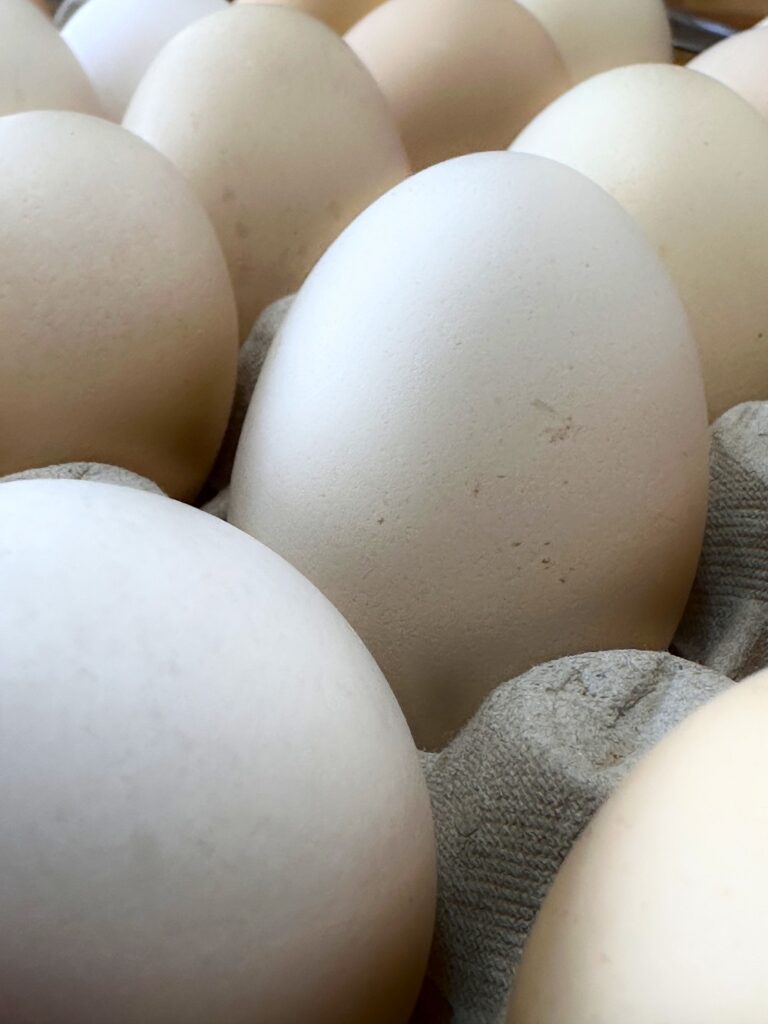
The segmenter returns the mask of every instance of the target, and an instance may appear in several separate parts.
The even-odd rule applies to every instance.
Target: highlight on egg
[[[635,219],[662,256],[676,284],[688,312],[701,356],[711,419],[743,401],[768,399],[768,290],[763,286],[768,260],[768,124],[753,107],[719,82],[687,68],[663,65],[637,65],[606,72],[580,84],[549,106],[524,129],[511,147],[514,152],[535,154],[557,160],[588,176],[614,196]]]
[[[102,112],[96,95],[84,71],[47,16],[29,0],[1,0],[0,5],[0,116],[34,110],[68,110],[97,115]]]
[[[227,0],[89,0],[63,25],[62,36],[87,73],[98,94],[102,107],[109,118],[120,122],[138,83],[156,55],[178,32],[201,17],[227,9]]]
[[[275,5],[240,5],[191,25],[164,48],[142,81],[124,118],[124,125],[166,155],[191,182],[215,226],[227,260],[238,303],[241,337],[245,339],[258,315],[273,301],[295,291],[322,253],[347,224],[372,201],[407,176],[410,168],[390,110],[372,78],[334,31],[302,12]]]
[[[658,1021],[763,1024],[768,1003],[768,974],[765,969],[765,923],[768,912],[768,884],[765,867],[768,850],[768,805],[762,784],[768,770],[768,671],[730,688],[691,716],[644,758],[598,813],[567,858],[546,899],[529,938],[513,986],[507,1024],[647,1024]]]
[[[229,1021],[407,1024],[425,968],[435,908],[435,850],[429,799],[415,747],[393,696],[370,654],[329,602],[291,567],[257,542],[202,511],[130,488],[79,480],[0,483],[0,714],[4,733],[0,753],[0,915],[0,984],[5,1020],[193,1024]]]
[[[489,152],[458,158],[422,172],[389,192],[355,220],[325,254],[303,286],[270,350],[243,428],[232,479],[230,521],[276,550],[318,586],[349,620],[385,671],[420,747],[441,748],[495,686],[546,660],[582,651],[631,647],[665,649],[676,629],[695,573],[706,514],[709,442],[701,372],[687,317],[671,279],[651,245],[617,203],[585,177],[550,160]]]
[[[0,118],[0,280],[3,286],[0,340],[0,476],[60,463],[90,461],[119,466],[149,478],[173,496],[193,500],[206,478],[224,434],[233,397],[238,347],[236,308],[226,264],[212,226],[192,190],[171,164],[135,136],[105,120],[67,112],[31,112]]]
[[[503,149],[531,118],[572,84],[558,51],[539,21],[514,0],[385,0],[344,37],[377,82],[392,109],[414,170],[418,170],[452,157],[479,151]]]

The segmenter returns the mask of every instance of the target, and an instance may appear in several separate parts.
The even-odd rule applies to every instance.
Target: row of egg
[[[100,120],[42,112],[1,119],[4,455],[0,473],[73,458],[113,463],[145,473],[177,497],[194,498],[215,454],[230,407],[238,342],[266,302],[298,285],[322,251],[271,353],[245,427],[233,481],[232,521],[298,566],[344,613],[383,667],[421,745],[440,746],[495,684],[536,662],[585,647],[666,646],[678,620],[696,565],[707,499],[707,418],[694,339],[680,299],[710,302],[693,329],[702,351],[720,359],[708,378],[712,414],[743,397],[760,397],[762,308],[755,294],[764,263],[765,125],[728,90],[691,72],[656,66],[613,71],[580,86],[547,109],[516,144],[529,153],[485,153],[437,165],[412,178],[381,93],[333,35],[299,14],[257,7],[216,13],[175,38],[140,85],[125,122],[174,161],[188,180],[130,133]],[[434,857],[428,807],[412,744],[374,662],[326,601],[269,551],[199,512],[155,497],[84,485],[12,483],[2,490],[3,581],[15,594],[0,623],[10,679],[3,699],[19,730],[0,774],[18,826],[3,839],[15,890],[3,899],[10,1000],[41,1018],[94,1018],[97,993],[128,991],[124,1020],[405,1021],[426,957],[434,899]],[[607,122],[612,149],[621,141],[627,163],[585,168],[649,233],[677,282],[622,207],[580,173],[535,155],[558,143],[601,152],[594,128]],[[678,157],[676,130],[691,142],[689,171],[663,186]],[[650,126],[671,105],[658,139],[668,156],[649,155]],[[680,249],[701,256],[689,282],[672,258]],[[735,315],[722,273],[737,279],[745,329]],[[28,915],[43,878],[51,889],[46,914]],[[295,85],[289,120],[269,108]],[[178,937],[175,977],[165,937]],[[41,621],[39,594],[58,595]],[[244,38],[252,59],[231,59]],[[703,334],[715,309],[721,333]],[[330,74],[315,73],[320,45]],[[23,985],[30,972],[50,986]]]
[[[233,480],[231,520],[285,556],[327,594],[361,635],[391,682],[420,744],[437,748],[468,718],[492,686],[540,661],[587,648],[666,647],[675,629],[695,570],[706,510],[708,433],[698,365],[683,299],[703,363],[710,415],[768,392],[768,300],[762,283],[768,248],[768,123],[748,104],[711,77],[668,65],[636,65],[595,75],[555,100],[521,132],[509,153],[474,154],[438,164],[412,177],[387,105],[372,79],[335,34],[311,17],[279,7],[244,5],[200,19],[168,43],[137,87],[121,129],[103,120],[40,112],[1,119],[5,219],[8,340],[4,348],[5,416],[15,426],[0,472],[77,459],[114,463],[147,475],[175,497],[192,500],[205,480],[226,426],[234,385],[238,341],[269,302],[305,282],[265,367],[243,434]]]

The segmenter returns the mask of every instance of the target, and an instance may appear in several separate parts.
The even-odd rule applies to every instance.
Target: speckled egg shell
[[[327,246],[362,209],[409,173],[407,160],[391,114],[374,81],[336,34],[312,17],[292,9],[271,5],[239,6],[202,20],[178,35],[159,55],[135,93],[123,124],[164,153],[192,183],[214,223],[227,259],[238,301],[242,339],[268,303],[295,291]]]
[[[431,168],[399,186],[361,215],[330,249],[303,287],[270,351],[246,419],[233,475],[231,520],[298,566],[346,615],[378,660],[398,696],[419,744],[437,748],[468,718],[491,688],[535,664],[565,654],[611,647],[667,647],[690,589],[699,553],[707,501],[708,435],[700,367],[686,316],[668,274],[653,249],[619,205],[586,178],[550,161],[501,153],[469,155]]]

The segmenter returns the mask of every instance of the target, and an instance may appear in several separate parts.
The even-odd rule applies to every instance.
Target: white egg
[[[320,593],[275,554],[212,516],[163,497],[108,484],[52,480],[0,484],[0,814],[0,1003],[3,1021],[130,1024],[360,1024],[405,1024],[415,1000],[430,943],[435,895],[435,860],[429,800],[415,749],[392,693],[361,641]]]
[[[707,502],[708,436],[700,368],[687,319],[674,286],[652,247],[618,204],[586,178],[551,161],[499,153],[469,155],[432,167],[398,186],[371,206],[334,243],[308,278],[271,349],[244,426],[232,482],[231,520],[294,563],[343,611],[384,668],[420,745],[438,747],[467,719],[491,688],[535,664],[565,654],[607,647],[667,647],[682,612],[698,559]]]
[[[162,47],[180,31],[199,18],[227,9],[227,0],[89,0],[67,22],[62,30],[62,36],[81,63],[98,93],[102,106],[109,117],[117,121],[121,119],[141,77]]]
[[[92,114],[100,114],[102,109],[84,71],[49,19],[28,0],[0,0],[0,116],[32,110],[69,110]]]
[[[768,268],[768,123],[746,101],[710,77],[685,68],[661,65],[638,65],[609,71],[575,87],[537,116],[517,138],[512,150],[547,156],[586,174],[616,198],[636,220],[663,257],[686,305],[701,355],[711,419],[741,402],[768,398],[768,290],[765,285]]]

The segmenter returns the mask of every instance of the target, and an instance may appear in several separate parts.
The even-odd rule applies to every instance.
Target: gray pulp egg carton
[[[503,1024],[506,1001],[527,934],[546,893],[569,850],[594,813],[648,750],[699,706],[768,663],[768,406],[768,402],[752,402],[730,409],[712,428],[710,504],[702,555],[688,607],[670,651],[610,651],[566,657],[535,668],[497,688],[461,732],[439,753],[421,755],[430,792],[438,844],[439,882],[437,924],[428,977],[411,1024]],[[264,356],[291,304],[284,298],[264,312],[241,351],[237,397],[223,454],[208,483],[206,512],[226,518],[231,456]],[[153,484],[114,468],[80,464],[31,471],[17,476],[82,478],[155,489]]]
[[[428,978],[411,1024],[500,1024],[528,930],[565,856],[594,813],[642,756],[694,709],[768,662],[768,404],[755,401],[730,410],[713,427],[710,506],[702,557],[687,611],[670,652],[611,651],[568,657],[537,667],[497,688],[454,740],[440,753],[421,756],[432,799],[439,853],[439,900],[436,931]],[[290,303],[284,299],[265,313],[241,353],[238,394],[226,444],[206,490],[208,512],[226,518],[228,474],[242,419],[266,351]],[[676,48],[693,55],[733,33],[733,28],[672,8],[670,14]],[[110,468],[79,465],[34,471],[34,475],[82,476],[137,486],[153,486],[144,481],[114,478]],[[60,24],[85,0],[63,0],[56,19]]]

